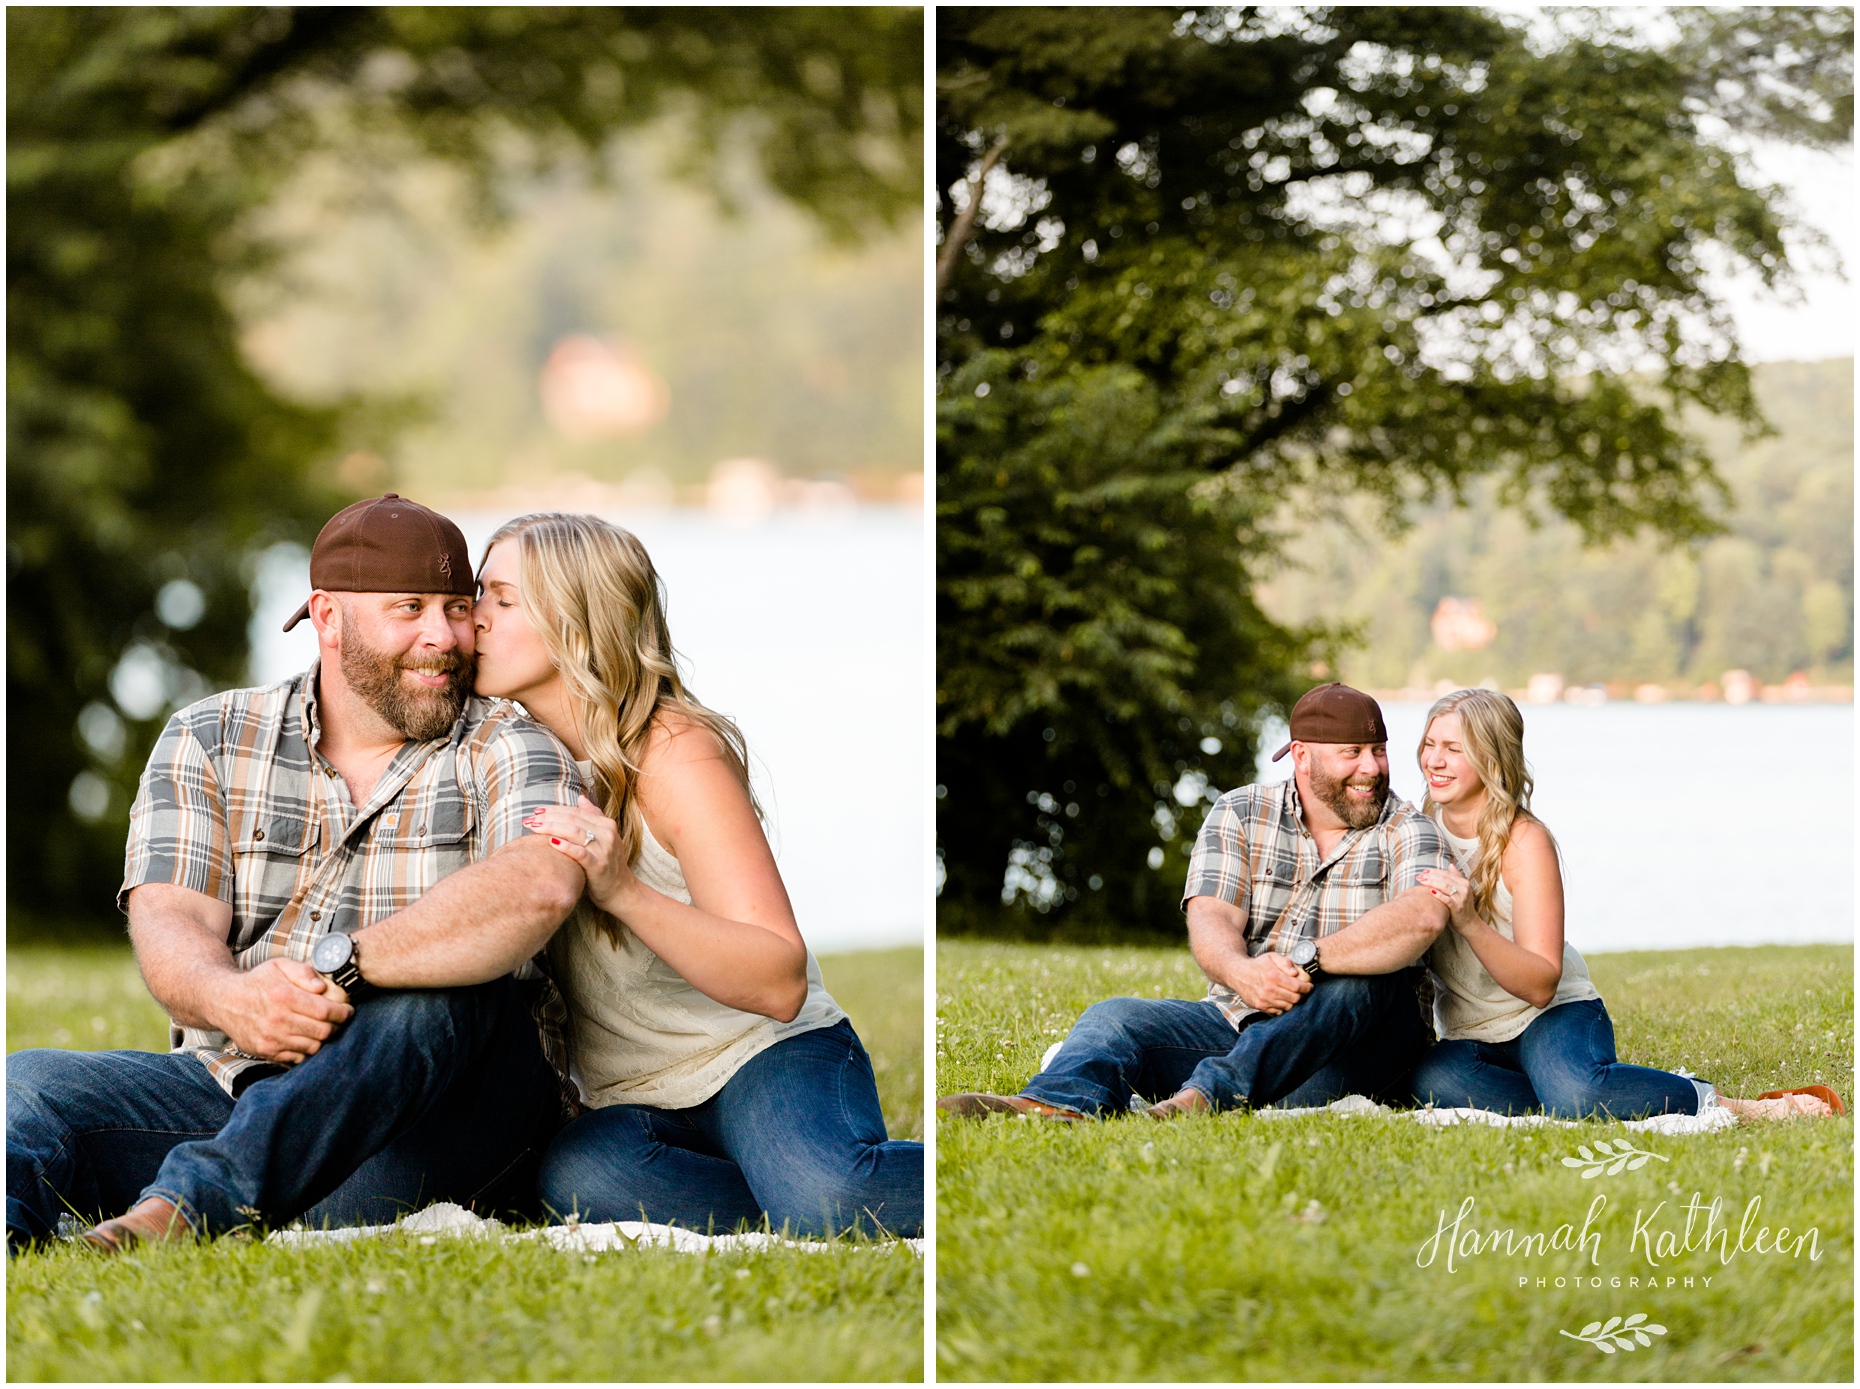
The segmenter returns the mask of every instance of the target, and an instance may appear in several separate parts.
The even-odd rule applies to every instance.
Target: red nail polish
[[[559,845],[562,841],[558,838],[552,837],[550,841],[553,845]]]

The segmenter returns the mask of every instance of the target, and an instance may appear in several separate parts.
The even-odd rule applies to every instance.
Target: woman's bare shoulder
[[[1533,816],[1522,813],[1514,820],[1506,847],[1504,869],[1507,876],[1514,870],[1528,874],[1557,871],[1558,865],[1554,840],[1545,826]]]
[[[656,712],[651,723],[641,761],[642,770],[650,775],[689,765],[723,758],[725,750],[717,734],[701,720],[674,706],[666,706]]]

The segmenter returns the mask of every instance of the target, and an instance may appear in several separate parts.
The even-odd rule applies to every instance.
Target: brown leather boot
[[[1173,1096],[1143,1111],[1149,1118],[1161,1121],[1171,1120],[1182,1116],[1212,1112],[1212,1106],[1203,1093],[1188,1087]]]
[[[946,1096],[936,1100],[936,1108],[955,1117],[982,1118],[992,1113],[1012,1113],[1031,1118],[1049,1119],[1064,1122],[1080,1122],[1086,1117],[1080,1113],[1051,1106],[1024,1096],[1005,1096],[981,1092],[969,1092]]]
[[[139,1243],[159,1244],[192,1241],[195,1236],[192,1228],[173,1203],[163,1198],[151,1197],[140,1202],[123,1215],[100,1223],[85,1233],[82,1239],[104,1253],[120,1253]]]

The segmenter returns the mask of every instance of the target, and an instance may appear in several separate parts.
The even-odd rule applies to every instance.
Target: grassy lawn
[[[937,1348],[941,1380],[1852,1380],[1852,1119],[1754,1126],[1672,1139],[1598,1122],[1571,1129],[1430,1128],[1406,1118],[1268,1118],[1234,1114],[1158,1125],[1136,1117],[1074,1127],[1004,1118],[939,1122]],[[1821,1080],[1852,1100],[1853,951],[1845,946],[1616,954],[1590,958],[1625,1060],[1698,1072],[1732,1095]],[[1016,1091],[1086,1005],[1110,995],[1198,997],[1205,983],[1184,950],[1007,945],[945,939],[938,945],[937,1089]],[[1601,1194],[1591,1248],[1530,1254],[1515,1245],[1426,1262],[1425,1243],[1473,1197],[1462,1231],[1535,1233],[1577,1227]],[[1581,1145],[1625,1139],[1656,1155],[1634,1171],[1588,1178],[1561,1162]],[[1593,1323],[1640,1314],[1666,1330],[1613,1355],[1572,1338]],[[1719,1197],[1730,1240],[1704,1248],[1705,1217],[1697,1217],[1694,1249],[1670,1254],[1657,1243],[1664,1230],[1683,1244],[1692,1194],[1702,1210]],[[1820,1258],[1756,1251],[1761,1227],[1790,1226],[1787,1249],[1812,1226]],[[1761,1199],[1740,1253],[1739,1228],[1753,1199]],[[1640,1219],[1659,1266],[1632,1237]]]
[[[293,1251],[238,1241],[105,1259],[71,1246],[21,1255],[10,1264],[7,1285],[7,1371],[11,1380],[914,1380],[922,1378],[923,1280],[921,1259],[901,1247],[692,1256],[657,1250],[580,1257],[541,1246],[395,1238]],[[36,1046],[166,1049],[166,1020],[147,994],[125,949],[9,950],[7,962],[7,1050]],[[895,1138],[923,1136],[922,950],[912,948],[823,957],[822,972],[872,1054],[889,1131]]]

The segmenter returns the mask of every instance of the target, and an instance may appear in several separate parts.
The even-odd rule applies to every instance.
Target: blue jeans
[[[215,1234],[255,1221],[276,1226],[301,1216],[320,1226],[385,1222],[431,1200],[494,1203],[529,1185],[537,1155],[559,1121],[559,1091],[517,983],[506,979],[468,988],[384,993],[361,1001],[352,1019],[308,1061],[248,1084],[235,1102],[192,1054],[29,1050],[7,1057],[7,1231],[9,1246],[50,1235],[65,1210],[86,1221],[119,1214],[145,1196],[174,1200],[198,1233]]]
[[[760,1225],[765,1215],[773,1228],[814,1236],[856,1227],[912,1237],[922,1233],[925,1198],[923,1144],[888,1140],[869,1059],[848,1020],[835,1025],[789,1036],[751,1057],[711,1099],[683,1110],[617,1104],[587,1112],[566,1126],[545,1155],[539,1186],[544,1205],[559,1217],[573,1212],[591,1221],[646,1220],[704,1230]]]
[[[1237,1032],[1215,1003],[1116,997],[1094,1005],[1082,1015],[1049,1065],[1022,1089],[1021,1094],[1051,1105],[1097,1116],[1125,1111],[1133,1093],[1155,1101],[1192,1087],[1217,1109],[1316,1106],[1355,1092],[1373,1097],[1399,1091],[1425,1040],[1411,971],[1375,976],[1319,975],[1311,991],[1282,1015],[1249,1015]]]
[[[1660,1113],[1697,1114],[1700,1094],[1691,1080],[1667,1072],[1617,1062],[1613,1026],[1600,999],[1563,1003],[1543,1012],[1515,1039],[1499,1043],[1458,1040],[1441,1042],[1428,1051],[1414,1072],[1411,1085],[1415,1102],[1519,1114],[1540,1110],[1558,1118],[1610,1117],[1630,1120]]]

